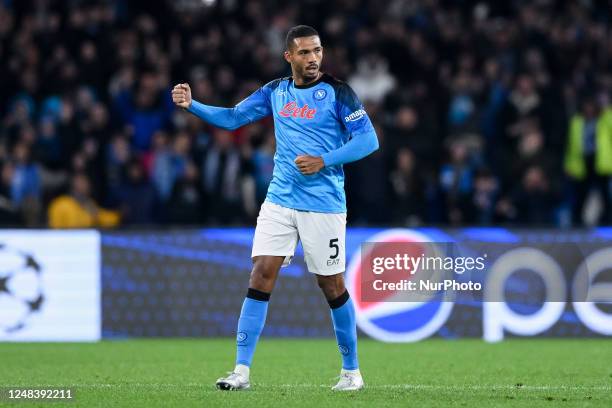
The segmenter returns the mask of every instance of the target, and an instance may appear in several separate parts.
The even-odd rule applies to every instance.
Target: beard
[[[303,73],[303,78],[308,79],[316,79],[320,72],[320,70],[318,66],[316,69],[308,70],[310,69],[304,68]]]

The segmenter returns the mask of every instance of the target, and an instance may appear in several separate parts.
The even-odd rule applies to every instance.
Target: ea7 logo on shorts
[[[352,113],[344,118],[346,122],[350,122],[359,120],[360,119],[366,115],[366,114],[365,110],[361,109],[358,110]]]

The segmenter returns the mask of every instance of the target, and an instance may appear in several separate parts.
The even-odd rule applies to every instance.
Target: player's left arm
[[[313,174],[326,167],[344,164],[359,160],[365,157],[378,149],[379,145],[377,136],[374,128],[363,106],[354,92],[347,84],[343,84],[336,93],[336,110],[338,118],[343,124],[348,131],[350,135],[349,141],[337,149],[324,153],[322,156],[318,157],[308,155],[298,156],[295,161],[298,168],[305,175]]]

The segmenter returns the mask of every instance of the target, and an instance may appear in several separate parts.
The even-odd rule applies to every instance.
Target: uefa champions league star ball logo
[[[44,302],[42,283],[42,270],[39,263],[30,255],[19,250],[0,243],[0,333],[14,333],[24,328],[32,314],[39,312]]]

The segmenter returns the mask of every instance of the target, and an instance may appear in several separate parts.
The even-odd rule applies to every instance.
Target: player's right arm
[[[230,108],[217,107],[203,104],[193,99],[192,100],[190,86],[186,83],[175,85],[172,91],[172,97],[175,104],[180,107],[183,108],[207,122],[217,127],[225,129],[232,130],[253,122],[271,114],[271,110],[269,100],[268,88],[265,86],[259,89],[234,107]]]

